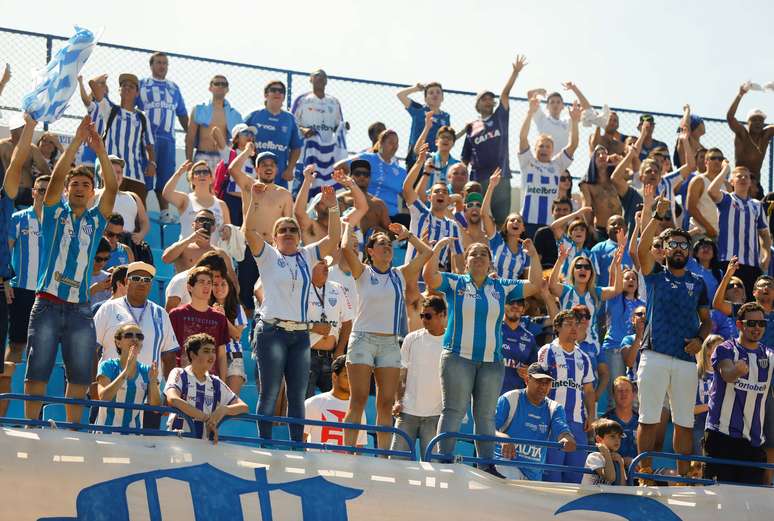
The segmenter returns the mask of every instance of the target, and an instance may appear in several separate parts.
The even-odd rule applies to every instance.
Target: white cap
[[[748,120],[754,117],[760,117],[764,119],[765,120],[767,116],[766,115],[761,109],[752,109],[747,115],[747,120]]]
[[[24,117],[22,113],[15,113],[10,119],[8,125],[9,130],[11,131],[25,127],[25,122]]]
[[[240,123],[235,125],[232,129],[231,135],[233,140],[236,136],[240,133],[247,130],[252,132],[255,136],[257,133],[257,129],[253,126],[249,126],[244,123]]]

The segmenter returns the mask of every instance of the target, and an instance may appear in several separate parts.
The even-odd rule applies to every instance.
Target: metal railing
[[[636,471],[638,465],[643,458],[660,458],[678,461],[695,461],[705,463],[711,463],[721,465],[728,465],[751,468],[774,470],[774,464],[739,460],[735,460],[696,455],[686,455],[653,451],[647,451],[637,455],[632,461],[627,472],[627,484],[631,486],[636,478],[641,478],[649,480],[667,482],[682,483],[692,485],[709,485],[720,484],[743,485],[739,483],[717,481],[712,479],[700,478],[695,478],[640,472]],[[760,485],[742,484],[745,486],[753,486],[767,488],[772,488],[771,485]]]
[[[299,95],[310,90],[307,72],[220,59],[198,57],[180,53],[167,52],[170,59],[169,78],[179,85],[189,110],[196,104],[211,99],[207,89],[210,78],[216,74],[225,74],[229,82],[228,101],[245,116],[252,111],[263,107],[263,87],[268,81],[279,79],[287,84],[287,107]],[[399,155],[406,155],[411,119],[396,96],[397,90],[408,86],[400,83],[348,77],[330,74],[325,92],[340,99],[345,119],[351,125],[347,139],[349,151],[360,151],[371,145],[366,129],[372,122],[381,121],[388,127],[396,130],[401,139]],[[26,72],[35,67],[42,68],[67,39],[66,37],[0,27],[0,62],[11,63],[14,76],[6,88],[0,103],[0,108],[8,112],[18,111],[29,84]],[[87,79],[107,72],[109,88],[116,92],[119,73],[132,72],[140,77],[149,76],[148,56],[153,50],[100,42],[81,73]],[[620,132],[626,135],[635,134],[639,114],[648,113],[657,117],[654,138],[667,143],[672,149],[681,115],[625,108],[613,108],[619,114]],[[452,117],[452,126],[458,129],[477,118],[473,92],[446,88],[443,107]],[[706,133],[702,140],[705,147],[717,146],[732,158],[734,136],[723,118],[704,117]],[[518,130],[529,106],[524,97],[511,97],[510,112],[509,146],[512,168],[517,167]],[[76,92],[64,117],[50,126],[51,131],[70,135],[77,126],[77,120],[85,111]],[[570,170],[575,179],[582,178],[586,171],[590,154],[586,142],[593,129],[581,128],[581,142]],[[763,186],[773,190],[774,151],[770,145],[761,173]],[[452,153],[459,157],[463,140],[458,140]],[[178,147],[183,148],[183,129],[178,129]],[[515,88],[518,92],[527,90],[521,78]],[[504,73],[510,70],[510,64],[504,62],[501,66]],[[675,100],[676,108],[691,100]],[[490,85],[491,90],[499,91],[501,85]],[[729,104],[735,93],[729,91],[728,98]],[[532,140],[537,135],[533,127]]]

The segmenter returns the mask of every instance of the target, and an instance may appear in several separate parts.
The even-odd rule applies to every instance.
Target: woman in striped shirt
[[[227,373],[224,378],[229,388],[238,396],[242,386],[246,381],[246,374],[244,366],[243,348],[240,341],[244,329],[247,323],[247,319],[238,297],[238,293],[230,277],[220,277],[213,281],[213,290],[210,304],[213,310],[224,315],[227,319],[230,341],[225,345],[227,360]]]

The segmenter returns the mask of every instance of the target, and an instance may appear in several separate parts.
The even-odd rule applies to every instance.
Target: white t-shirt
[[[401,367],[407,370],[407,376],[405,393],[402,401],[404,413],[420,417],[439,416],[442,410],[442,396],[440,378],[440,360],[443,349],[442,343],[444,335],[434,336],[423,328],[410,333],[405,337],[401,349]]]
[[[314,263],[320,259],[319,249],[315,243],[298,249],[297,253],[293,255],[284,255],[272,245],[265,243],[260,256],[254,256],[260,274],[263,287],[264,297],[260,309],[261,316],[265,319],[273,319],[290,320],[300,322],[308,322],[307,313],[307,307],[311,294],[311,269]]]
[[[177,297],[181,299],[178,305],[184,305],[191,302],[191,296],[187,289],[187,283],[190,270],[185,270],[172,277],[165,291],[165,296],[167,301],[171,297]]]
[[[605,465],[605,457],[599,452],[593,452],[588,454],[585,464],[585,468],[593,470],[604,469]],[[597,473],[593,474],[583,474],[583,476],[581,484],[594,485],[602,484],[606,485],[610,485],[614,483],[607,481]]]
[[[356,281],[350,272],[345,272],[338,266],[334,265],[329,270],[328,280],[335,282],[343,286],[346,295],[351,305],[352,309],[356,311],[358,307],[358,298]]]
[[[533,116],[533,120],[539,133],[549,134],[552,138],[554,143],[554,154],[566,147],[569,141],[570,123],[570,118],[561,119],[557,119],[546,113],[541,109],[538,109]]]
[[[321,321],[323,312],[325,315],[325,320],[331,323],[331,330],[329,334],[337,338],[343,322],[352,321],[354,317],[354,311],[343,287],[337,283],[329,280],[326,283],[323,288],[317,288],[313,286],[309,295],[308,308],[308,321],[313,322]],[[316,333],[310,332],[310,345],[314,346],[323,336]]]
[[[404,312],[406,282],[401,270],[393,267],[383,273],[376,270],[371,265],[367,265],[356,282],[359,300],[352,331],[371,333],[376,333],[397,335],[400,331],[400,321]]]
[[[307,398],[305,402],[305,419],[342,423],[349,406],[349,400],[343,400],[336,398],[330,391]],[[307,441],[315,443],[325,443],[333,445],[344,445],[344,430],[340,428],[306,425],[304,431],[309,436]],[[367,434],[366,430],[360,430],[358,436],[356,444],[361,447],[367,445]],[[360,424],[366,424],[366,417],[364,412]]]
[[[103,347],[102,360],[107,360],[113,358],[119,358],[115,345],[115,332],[120,325],[133,322],[138,324],[145,337],[137,361],[143,364],[149,365],[154,361],[158,362],[160,370],[160,355],[164,352],[177,350],[179,346],[168,315],[165,309],[149,300],[144,308],[135,308],[129,305],[127,298],[107,300],[101,305],[94,317],[95,330],[97,343]]]

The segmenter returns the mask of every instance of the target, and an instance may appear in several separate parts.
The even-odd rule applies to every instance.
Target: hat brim
[[[528,376],[530,377],[538,380],[545,379],[553,381],[555,379],[549,375],[545,374],[538,373],[536,374],[529,374]]]

